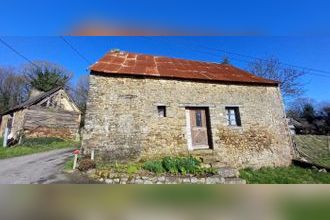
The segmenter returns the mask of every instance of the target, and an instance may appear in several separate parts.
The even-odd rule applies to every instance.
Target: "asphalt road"
[[[60,149],[62,150],[57,150],[46,152],[12,158],[0,160],[0,184],[37,184],[60,183],[74,183],[70,176],[62,172],[63,166],[65,162],[70,155],[72,155],[72,149]]]

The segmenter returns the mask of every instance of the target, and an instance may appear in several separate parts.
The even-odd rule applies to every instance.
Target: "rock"
[[[128,179],[127,184],[135,184],[135,178],[130,178],[132,179]]]
[[[201,167],[204,168],[211,168],[211,165],[210,164],[206,164],[205,163],[201,164]]]
[[[92,175],[96,174],[96,169],[91,169],[86,172],[88,175]]]
[[[150,177],[149,179],[151,182],[156,183],[158,180],[158,178],[156,177]]]
[[[191,183],[194,184],[198,182],[196,181],[198,181],[196,177],[191,177],[190,180]]]
[[[135,184],[144,184],[144,181],[141,179],[136,179],[134,183]]]
[[[327,173],[327,171],[324,167],[323,169],[318,170],[318,172],[325,173]]]
[[[165,184],[176,184],[181,183],[181,179],[179,177],[175,177],[169,176],[170,177],[166,177],[165,180]]]
[[[197,178],[197,183],[200,184],[205,184],[206,180],[207,179],[203,177],[201,178]]]
[[[165,176],[161,176],[157,178],[157,181],[164,183],[165,183]]]
[[[231,177],[238,177],[239,175],[239,171],[236,169],[228,167],[223,167],[218,169],[218,174],[222,177],[226,178]]]
[[[246,184],[246,181],[242,179],[236,177],[232,178],[233,177],[229,178],[225,178],[225,179],[224,183],[227,184]]]
[[[315,166],[312,166],[313,171],[314,170],[318,170],[319,169]]]
[[[153,182],[149,180],[145,180],[144,183],[145,184],[153,184]]]
[[[102,178],[100,178],[99,181],[102,182],[105,180]]]
[[[113,184],[113,180],[111,179],[106,179],[105,182],[107,184]]]
[[[128,180],[128,178],[127,177],[123,177],[122,179],[121,177],[120,184],[127,184]]]
[[[207,177],[205,183],[208,184],[223,184],[225,180],[224,179],[224,178],[218,175],[214,175],[216,176]]]
[[[113,178],[113,182],[116,184],[119,184],[120,183],[120,179],[119,178],[115,178],[114,180]]]
[[[189,177],[186,177],[182,178],[182,183],[185,184],[190,184],[191,182],[190,178]]]

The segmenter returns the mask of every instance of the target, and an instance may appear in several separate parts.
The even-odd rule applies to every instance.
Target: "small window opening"
[[[226,107],[226,111],[227,123],[229,126],[241,126],[241,121],[240,117],[239,108],[237,107]]]
[[[166,117],[166,106],[157,106],[158,114],[159,117]]]

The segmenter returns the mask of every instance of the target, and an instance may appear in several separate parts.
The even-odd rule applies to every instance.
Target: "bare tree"
[[[56,87],[61,86],[67,86],[68,83],[72,76],[72,74],[62,66],[46,61],[35,61],[34,63],[35,65],[31,64],[27,64],[22,68],[23,76],[24,74],[26,80],[29,84],[30,86],[42,91],[48,91]]]
[[[24,101],[28,98],[29,90],[28,86],[23,76],[16,73],[14,69],[12,68],[4,67],[0,67],[0,112],[7,110]]]
[[[284,98],[293,98],[303,94],[304,90],[303,89],[303,85],[300,80],[305,73],[304,71],[299,70],[289,67],[283,67],[278,58],[271,57],[268,59],[257,59],[249,64],[249,70],[254,74],[261,77],[269,79],[276,80],[281,82],[281,86],[280,86],[282,94],[283,94]]]
[[[80,76],[74,89],[72,89],[72,91],[71,95],[73,98],[79,109],[81,110],[82,114],[81,126],[85,125],[84,124],[84,121],[86,109],[87,99],[88,99],[89,81],[89,75],[85,74]]]

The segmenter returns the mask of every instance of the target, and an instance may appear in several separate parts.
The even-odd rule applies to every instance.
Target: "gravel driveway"
[[[0,184],[27,184],[34,183],[38,184],[45,183],[71,183],[70,179],[67,175],[62,173],[62,169],[64,164],[66,160],[72,153],[72,149],[60,149],[62,150],[57,150],[46,152],[29,155],[7,159],[0,160]]]

